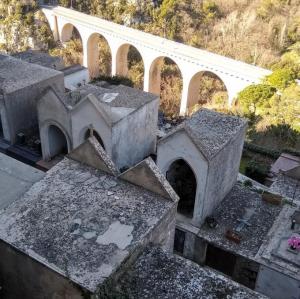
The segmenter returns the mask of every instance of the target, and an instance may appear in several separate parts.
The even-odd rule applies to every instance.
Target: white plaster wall
[[[212,214],[217,205],[222,201],[232,188],[236,182],[239,170],[240,161],[243,149],[245,134],[245,128],[243,128],[235,137],[232,141],[227,144],[209,163],[209,171],[207,185],[207,197],[206,197],[202,216],[204,220],[204,218]]]
[[[52,77],[45,80],[24,88],[5,95],[4,99],[5,103],[6,111],[7,122],[9,126],[10,135],[10,139],[11,143],[14,143],[16,139],[16,135],[19,131],[23,129],[30,128],[38,124],[37,107],[37,103],[40,98],[42,94],[48,87],[52,86],[56,90],[60,91],[64,91],[63,76],[62,72]]]
[[[278,272],[268,267],[261,266],[258,275],[256,283],[255,291],[257,291],[268,296],[272,299],[300,299],[300,282],[288,276]]]
[[[151,154],[155,153],[156,143],[157,120],[158,116],[157,112],[158,110],[159,100],[157,99],[148,103],[119,122],[113,127],[113,134],[112,138],[113,148],[113,160],[116,164],[118,168],[127,167],[131,167]]]
[[[89,82],[89,74],[88,69],[84,69],[79,71],[78,71],[71,74],[67,75],[64,76],[64,80],[65,88],[72,90],[75,90],[77,87],[78,89],[78,84],[84,85],[85,84]]]
[[[37,106],[41,141],[43,157],[44,160],[49,160],[50,158],[49,131],[49,126],[54,125],[58,127],[64,134],[66,138],[68,145],[68,151],[72,150],[71,129],[71,122],[69,112],[67,108],[63,104],[52,90],[49,90],[39,102]]]
[[[3,136],[7,141],[11,141],[10,136],[9,124],[8,123],[6,110],[5,106],[4,99],[1,95],[0,97],[0,119],[2,127],[3,132]]]
[[[164,176],[173,162],[179,159],[184,159],[189,165],[192,169],[196,177],[197,183],[196,197],[195,202],[193,219],[191,220],[192,224],[199,227],[202,222],[202,215],[203,205],[206,195],[206,185],[208,170],[208,164],[206,160],[191,140],[183,131],[179,131],[171,136],[159,142],[157,146],[157,164]]]
[[[84,142],[84,135],[91,125],[92,125],[102,139],[106,151],[109,156],[112,156],[112,135],[110,126],[108,126],[101,115],[90,101],[86,100],[72,111],[72,132],[73,148],[77,147]]]

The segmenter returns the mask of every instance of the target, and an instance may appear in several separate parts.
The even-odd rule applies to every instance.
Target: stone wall
[[[63,92],[64,90],[64,84],[63,73],[60,73],[55,76],[46,80],[30,86],[24,88],[16,91],[12,93],[4,95],[4,99],[6,108],[6,113],[9,125],[10,131],[10,142],[15,143],[16,138],[16,134],[23,129],[30,128],[38,124],[37,107],[37,102],[47,87],[52,86],[57,90]]]
[[[151,154],[155,153],[156,145],[156,134],[158,118],[157,112],[159,103],[158,98],[146,104],[139,109],[120,121],[113,127],[112,138],[113,150],[112,155],[112,159],[119,169],[124,168],[122,167],[128,168],[143,160],[143,159]]]
[[[184,234],[184,244],[182,252],[175,252],[178,254],[201,265],[207,265],[229,276],[234,280],[251,289],[255,289],[257,278],[258,273],[261,266],[256,262],[234,254],[208,244],[206,241],[199,237],[194,233],[188,230],[188,227],[179,226],[177,225],[176,231],[180,230],[179,231]],[[217,261],[212,265],[208,260],[208,247],[215,249],[220,252],[220,255],[210,256],[210,259]],[[226,255],[231,256],[234,263],[230,265],[230,269],[222,269],[226,266],[226,262],[232,263],[230,260],[226,261]],[[223,251],[224,255],[221,256]]]
[[[205,203],[204,201],[203,205],[204,207],[202,217],[203,220],[212,213],[215,208],[225,197],[232,188],[236,182],[239,171],[240,160],[242,155],[245,133],[245,128],[244,128],[234,137],[235,139],[231,141],[214,157],[212,159],[209,164],[209,177],[207,182]]]
[[[81,289],[64,277],[15,249],[2,241],[0,241],[0,285],[2,288],[0,291],[0,298],[13,299],[19,298],[26,299],[36,299],[47,298],[66,299],[64,298],[80,299],[87,298],[83,296],[88,296],[88,293],[84,293]]]

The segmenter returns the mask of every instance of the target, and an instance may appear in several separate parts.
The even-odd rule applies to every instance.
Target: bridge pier
[[[88,44],[87,40],[82,40],[83,54],[83,58],[82,65],[87,68],[89,68],[89,67],[88,58],[89,60],[88,53]]]
[[[111,47],[111,54],[112,58],[111,65],[111,74],[112,76],[116,76],[117,74],[117,51],[118,47]]]
[[[188,107],[189,89],[189,82],[190,82],[189,78],[186,78],[188,77],[183,75],[185,74],[182,74],[183,78],[182,77],[183,83],[182,93],[181,97],[180,110],[179,115],[181,116],[185,116],[188,111]]]

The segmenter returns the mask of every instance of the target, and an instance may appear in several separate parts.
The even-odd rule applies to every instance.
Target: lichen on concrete
[[[172,135],[179,130],[184,130],[207,159],[210,159],[216,155],[221,149],[225,147],[227,143],[234,139],[234,138],[240,131],[246,127],[247,123],[244,119],[236,116],[231,116],[202,108],[175,128],[169,132],[166,136],[162,138],[160,142]]]
[[[236,254],[241,255],[250,259],[254,259],[260,247],[265,239],[275,220],[279,214],[282,208],[281,206],[276,206],[263,201],[260,193],[256,191],[253,191],[239,183],[237,183],[221,203],[215,210],[212,216],[213,216],[219,225],[215,228],[210,228],[204,223],[197,235],[202,238],[218,247],[225,249]],[[227,239],[225,236],[226,231],[229,230],[235,231],[248,212],[251,211],[251,217],[247,220],[247,224],[238,233],[241,238],[240,245]]]
[[[121,264],[139,247],[149,239],[148,235],[175,206],[173,202],[151,192],[90,167],[85,166],[75,161],[66,158],[50,170],[43,179],[32,186],[24,196],[0,213],[0,238],[14,247],[63,275],[87,290],[94,292],[103,281],[117,270]]]
[[[117,295],[121,295],[125,298],[138,299],[148,299],[157,298],[172,299],[177,298],[196,299],[243,299],[266,298],[266,297],[248,289],[217,273],[207,268],[204,268],[179,256],[168,254],[157,248],[148,248],[139,258],[134,265],[125,272],[114,286],[118,286],[113,290],[110,298],[118,298]],[[113,297],[112,293],[116,291],[116,297]]]
[[[287,197],[293,200],[300,202],[300,181],[296,179],[286,176],[288,175],[280,174],[272,185],[271,188],[272,191],[280,194],[285,197]]]
[[[0,88],[6,93],[10,93],[32,85],[56,76],[62,73],[55,70],[44,67],[39,65],[28,63],[12,57],[0,54],[0,78],[3,78]]]

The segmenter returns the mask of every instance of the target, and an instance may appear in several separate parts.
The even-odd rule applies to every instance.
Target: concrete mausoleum
[[[180,198],[178,210],[181,215],[188,216],[184,220],[190,222],[195,226],[200,227],[206,217],[210,215],[232,188],[236,182],[239,171],[240,158],[242,153],[246,126],[246,121],[238,117],[222,114],[205,109],[201,109],[188,119],[178,126],[159,141],[157,147],[157,162],[158,166],[169,181]]]
[[[172,250],[177,200],[177,196],[165,180],[161,185],[161,176],[156,181],[165,192],[165,197],[117,177],[113,164],[105,153],[93,137],[86,141],[86,152],[93,156],[92,149],[99,153],[94,159],[95,164],[107,172],[85,165],[72,159],[81,157],[77,148],[70,155],[50,170],[43,179],[33,185],[20,199],[15,201],[6,209],[0,212],[0,256],[0,282],[7,287],[3,290],[5,298],[54,298],[65,298],[63,293],[72,298],[88,298],[99,293],[104,282],[121,268],[133,262],[147,244],[155,244],[170,252]],[[154,169],[153,176],[156,176],[156,165],[152,163]]]
[[[118,168],[127,168],[139,162],[151,154],[155,153],[156,140],[157,115],[159,100],[157,96],[124,86],[120,85],[107,85],[102,86],[87,84],[74,91],[65,94],[57,93],[52,89],[48,89],[40,100],[38,106],[40,136],[42,144],[43,157],[46,161],[63,152],[68,152],[82,144],[93,133]]]
[[[95,137],[91,137],[50,170],[23,195],[18,200],[14,200],[6,209],[0,211],[0,282],[2,286],[1,294],[6,298],[25,298],[35,299],[43,297],[48,298],[114,298],[118,295],[128,298],[138,299],[145,298],[183,298],[201,298],[264,299],[265,297],[237,284],[217,273],[171,254],[173,243],[176,210],[178,197],[150,157],[120,175],[118,171]],[[142,174],[147,174],[151,182],[141,179]]]
[[[45,173],[0,154],[0,297],[11,299],[68,298],[150,298],[223,298],[238,299],[267,298],[253,291],[255,290],[274,299],[294,299],[300,296],[299,288],[300,284],[298,251],[290,247],[288,239],[300,236],[299,167],[281,171],[270,189],[238,173],[247,123],[241,118],[201,109],[162,137],[157,130],[159,100],[158,96],[121,85],[112,85],[106,82],[87,84],[83,76],[87,70],[76,65],[61,71],[53,70],[53,59],[38,53],[24,53],[15,58],[0,54],[0,88],[1,136],[14,144],[18,132],[33,126],[38,127],[44,161],[38,161],[35,165],[50,170]],[[56,156],[64,157],[59,163]],[[48,63],[47,68],[38,64]]]
[[[16,140],[16,135],[23,130],[38,126],[37,111],[37,102],[46,88],[51,87],[56,90],[62,92],[64,91],[64,84],[63,73],[39,65],[28,63],[24,61],[4,55],[0,55],[0,136],[11,143],[14,144]]]

